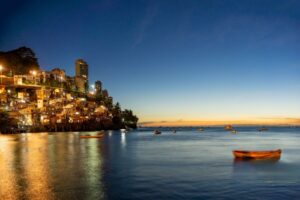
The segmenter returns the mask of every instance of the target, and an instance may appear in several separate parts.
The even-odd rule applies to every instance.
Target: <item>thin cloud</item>
[[[296,22],[292,19],[287,19],[264,17],[260,16],[244,15],[232,15],[225,18],[215,25],[214,31],[211,31],[215,34],[213,34],[218,42],[224,42],[230,40],[237,40],[241,42],[246,43],[249,45],[258,44],[264,45],[281,46],[286,44],[295,42],[299,41],[299,29]]]
[[[158,4],[152,3],[147,7],[146,12],[139,25],[138,28],[137,34],[134,40],[133,47],[135,47],[143,42],[144,39],[146,34],[147,29],[152,25],[155,17],[157,16],[158,12]]]

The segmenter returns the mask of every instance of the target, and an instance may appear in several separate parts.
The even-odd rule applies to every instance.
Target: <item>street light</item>
[[[32,70],[31,73],[33,75],[34,79],[34,83],[36,86],[36,76],[37,72],[34,70]]]
[[[90,89],[91,87],[90,92],[93,96],[95,93],[95,85],[91,84],[93,85],[90,85]]]
[[[61,88],[63,88],[63,80],[64,80],[63,76],[60,76]]]
[[[2,65],[0,65],[0,70],[1,82],[1,86],[2,84],[2,73],[3,69],[4,69]]]

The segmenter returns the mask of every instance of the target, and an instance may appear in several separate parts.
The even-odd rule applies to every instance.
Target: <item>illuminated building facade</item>
[[[82,93],[87,93],[89,89],[88,78],[88,64],[82,59],[77,59],[75,63],[75,81],[78,91]]]

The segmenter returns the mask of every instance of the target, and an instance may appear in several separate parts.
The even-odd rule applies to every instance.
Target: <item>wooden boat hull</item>
[[[235,158],[240,159],[279,159],[282,151],[279,148],[278,150],[270,151],[243,151],[237,150],[233,151],[233,154]]]
[[[83,135],[79,137],[84,139],[88,138],[102,138],[105,136],[103,135]]]

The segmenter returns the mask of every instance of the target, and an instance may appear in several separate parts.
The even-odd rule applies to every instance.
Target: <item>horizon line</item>
[[[300,118],[263,118],[265,119],[239,120],[176,120],[170,121],[172,120],[166,121],[168,120],[154,121],[149,121],[139,122],[138,125],[141,126],[147,127],[156,126],[207,126],[221,126],[230,125],[251,126],[270,126],[274,125],[281,126],[299,126],[300,124]]]

